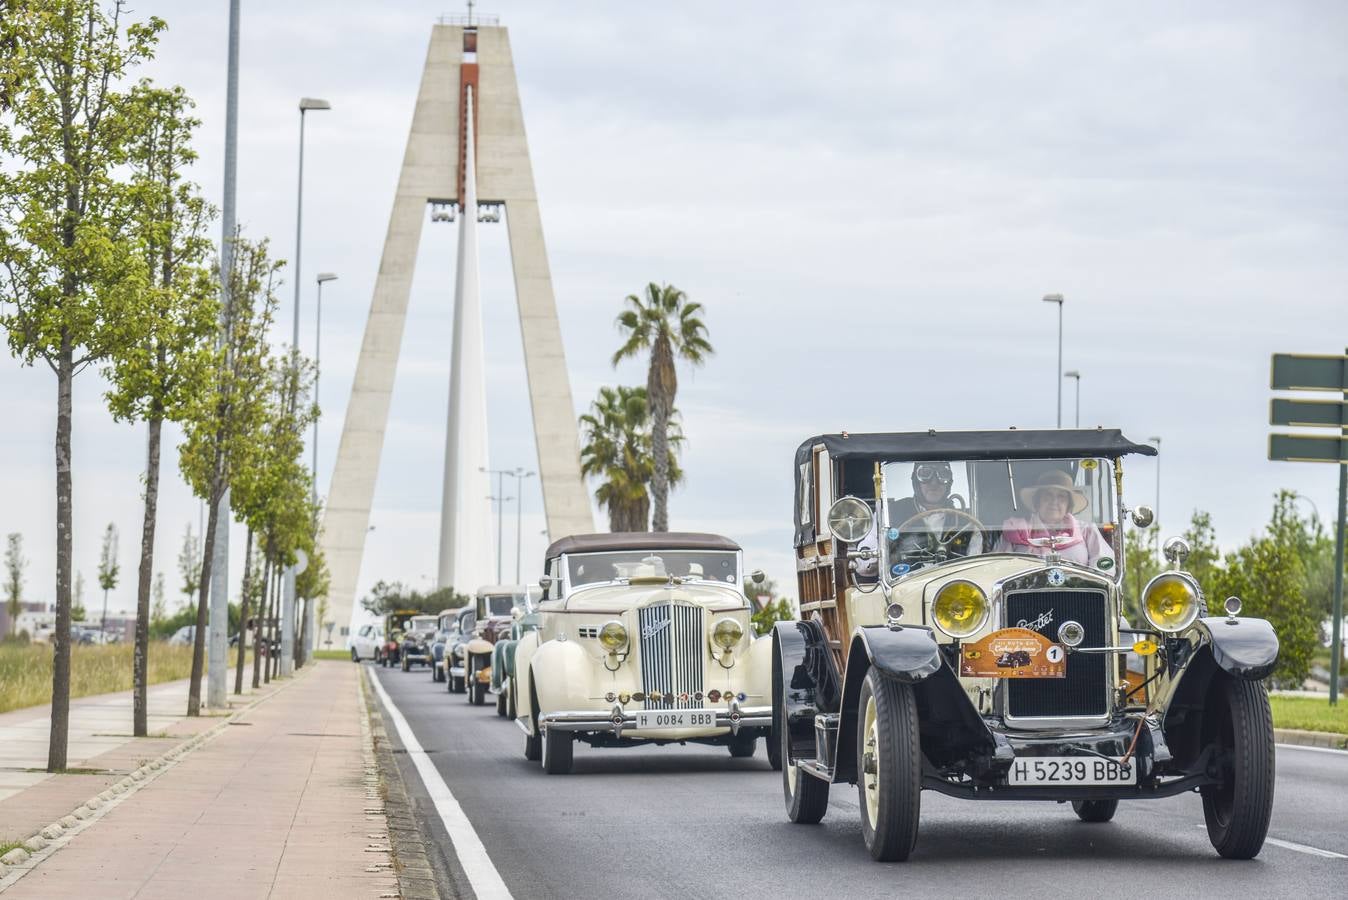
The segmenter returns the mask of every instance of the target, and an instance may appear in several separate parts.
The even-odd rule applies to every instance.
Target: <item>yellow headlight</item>
[[[1173,572],[1159,574],[1149,582],[1143,593],[1143,609],[1145,616],[1152,625],[1159,630],[1172,633],[1182,631],[1192,623],[1199,613],[1199,597],[1197,589],[1186,576]]]
[[[599,629],[598,638],[599,642],[604,649],[609,652],[617,652],[626,646],[628,642],[628,633],[625,627],[621,622],[614,620],[606,623]]]
[[[728,618],[724,618],[717,621],[713,627],[712,634],[713,643],[725,650],[729,650],[738,644],[743,636],[743,629],[738,621]]]
[[[960,580],[948,583],[938,591],[932,607],[932,614],[935,624],[948,636],[961,639],[971,636],[983,627],[988,618],[989,607],[986,595],[981,588],[972,582]]]

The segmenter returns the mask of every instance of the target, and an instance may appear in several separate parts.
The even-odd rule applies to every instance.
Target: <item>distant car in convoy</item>
[[[412,618],[422,614],[415,610],[398,610],[385,615],[381,632],[382,637],[375,655],[375,662],[385,667],[400,664],[403,634]]]
[[[402,671],[407,672],[413,663],[429,667],[432,661],[431,652],[431,645],[437,626],[437,617],[430,615],[419,615],[412,618],[407,625],[401,645],[400,660]]]
[[[755,638],[750,619],[752,607],[742,588],[742,550],[737,543],[719,535],[686,533],[615,533],[576,535],[554,542],[547,551],[537,630],[522,636],[514,651],[517,720],[526,733],[525,757],[542,763],[549,775],[570,772],[576,740],[600,747],[693,742],[725,746],[733,757],[752,757],[759,737],[768,736],[771,724],[772,642]],[[769,761],[776,765],[776,751],[769,741]]]
[[[496,697],[497,715],[512,719],[516,717],[516,706],[514,694],[514,665],[515,649],[519,641],[524,635],[537,629],[540,618],[535,606],[541,597],[541,587],[528,585],[523,604],[513,607],[509,633],[496,640],[493,646],[489,690]]]
[[[431,655],[432,659],[430,665],[432,681],[438,683],[446,680],[444,662],[446,646],[446,642],[449,636],[451,627],[463,607],[443,610],[437,615],[437,626],[431,642]]]
[[[359,628],[348,640],[352,661],[359,662],[364,659],[375,659],[380,645],[383,643],[383,633],[381,625],[377,623],[367,623]]]
[[[451,667],[460,674],[468,701],[474,705],[482,705],[488,692],[491,676],[493,646],[499,638],[508,636],[513,619],[512,614],[515,609],[524,605],[528,590],[522,585],[493,585],[481,587],[475,592],[472,626],[464,631],[450,650]]]
[[[475,606],[468,605],[452,612],[452,615],[444,625],[444,637],[441,642],[440,665],[443,680],[447,685],[447,692],[456,694],[464,692],[464,670],[461,659],[456,663],[453,651],[472,633],[476,615]]]

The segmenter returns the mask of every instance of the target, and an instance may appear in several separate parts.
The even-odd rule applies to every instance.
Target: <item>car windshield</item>
[[[572,588],[588,585],[646,578],[666,579],[672,575],[685,580],[701,580],[739,585],[737,552],[729,551],[686,550],[652,550],[647,549],[567,555],[569,581]]]
[[[509,616],[515,606],[523,606],[525,597],[524,592],[518,593],[497,593],[481,595],[476,599],[480,618]]]
[[[1062,562],[1089,567],[1117,577],[1119,552],[1112,461],[1093,458],[1067,458],[1063,459],[895,462],[882,465],[883,502],[878,516],[879,551],[883,574],[893,579],[923,567],[977,554],[1008,553],[1045,557],[1055,553]]]
[[[408,630],[419,632],[427,632],[434,631],[437,626],[437,619],[433,616],[417,616],[412,619]]]

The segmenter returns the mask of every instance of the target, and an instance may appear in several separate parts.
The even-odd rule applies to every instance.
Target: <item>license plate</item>
[[[1049,786],[1072,785],[1095,786],[1128,785],[1136,784],[1136,768],[1131,764],[1124,766],[1115,761],[1096,757],[1073,756],[1069,757],[1028,757],[1015,759],[1009,771],[1008,784],[1024,786]]]
[[[715,711],[700,709],[685,709],[683,710],[640,710],[635,712],[635,728],[641,730],[669,730],[714,727],[716,723]]]

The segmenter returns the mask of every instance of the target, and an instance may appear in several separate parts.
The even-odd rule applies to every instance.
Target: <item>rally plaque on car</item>
[[[1066,652],[1062,646],[1051,642],[1041,634],[1027,628],[1013,627],[993,632],[977,642],[963,646],[960,661],[960,675],[966,677],[1031,678],[1064,678],[1066,674]]]

